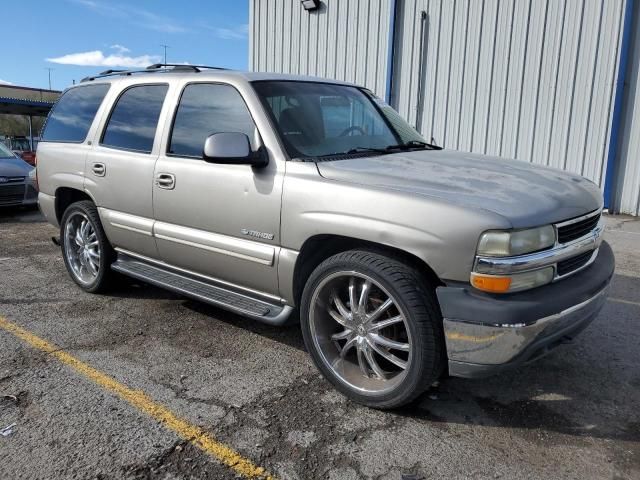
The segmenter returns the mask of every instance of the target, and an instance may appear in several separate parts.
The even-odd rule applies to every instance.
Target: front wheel
[[[95,293],[105,290],[108,286],[114,273],[109,269],[114,257],[114,252],[102,228],[97,210],[94,204],[89,201],[79,201],[69,206],[64,213],[60,228],[60,242],[65,265],[72,279],[85,291]]]
[[[320,264],[311,275],[304,289],[301,305],[301,323],[306,346],[319,370],[340,391],[348,397],[367,406],[384,409],[399,407],[413,400],[438,378],[443,366],[442,357],[443,348],[442,321],[433,290],[413,268],[399,261],[377,253],[356,250],[337,254]]]

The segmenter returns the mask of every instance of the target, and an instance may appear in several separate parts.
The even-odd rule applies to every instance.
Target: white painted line
[[[627,300],[616,298],[611,298],[611,297],[607,300],[618,303],[633,305],[636,306],[640,306],[640,302],[638,302]]]
[[[635,235],[640,235],[640,232],[633,232],[624,230],[616,229],[610,229],[605,231],[608,233],[619,233]]]

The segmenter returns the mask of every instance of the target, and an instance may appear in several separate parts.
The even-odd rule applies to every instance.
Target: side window
[[[151,152],[157,128],[159,117],[168,87],[167,85],[142,85],[129,88],[121,95],[112,111],[104,132],[101,144],[106,146],[149,153]]]
[[[255,126],[244,101],[236,89],[228,85],[210,84],[194,84],[185,86],[175,117],[168,153],[180,156],[201,157],[205,139],[213,133],[228,132],[236,132],[245,133],[252,140],[255,130]]]
[[[48,117],[42,135],[42,141],[69,142],[83,142],[86,138],[88,131],[101,104],[109,88],[109,84],[103,83],[77,87],[67,90],[58,100]]]

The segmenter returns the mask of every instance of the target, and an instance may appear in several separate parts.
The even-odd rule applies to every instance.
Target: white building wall
[[[616,189],[619,195],[615,205],[616,209],[623,213],[627,213],[640,216],[640,32],[638,28],[640,24],[640,6],[636,0],[633,23],[635,27],[631,43],[631,55],[627,73],[626,89],[624,101],[625,108],[623,120],[623,129],[621,137],[621,142],[618,153],[619,162],[617,166],[618,178]]]
[[[299,0],[250,0],[250,69],[254,71],[264,71],[328,77],[360,84],[369,88],[377,94],[384,97],[386,93],[388,56],[391,18],[391,0],[324,0],[317,11],[305,11]]]
[[[603,187],[624,9],[624,0],[399,0],[398,10],[392,102],[399,112],[428,137],[448,148],[520,159],[577,172]]]

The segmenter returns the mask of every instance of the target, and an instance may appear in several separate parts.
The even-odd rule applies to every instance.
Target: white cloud
[[[215,28],[215,32],[218,37],[222,39],[234,40],[238,40],[247,38],[249,29],[249,24],[243,24],[235,27],[229,28]]]
[[[186,31],[186,28],[169,18],[154,13],[148,10],[128,5],[116,3],[104,3],[100,1],[90,0],[69,0],[73,3],[80,5],[93,11],[101,15],[122,19],[133,25],[152,30],[168,33],[181,33]]]
[[[11,82],[0,79],[0,85],[13,85],[13,83]]]
[[[113,44],[115,45],[111,45],[110,48],[111,49],[117,50],[119,54],[129,53],[131,50],[128,48],[119,44]]]
[[[156,55],[142,55],[134,57],[125,55],[121,52],[113,54],[106,55],[99,49],[94,51],[82,52],[69,54],[53,58],[47,58],[46,61],[53,63],[68,65],[89,66],[122,67],[144,67],[161,61],[161,57]]]

